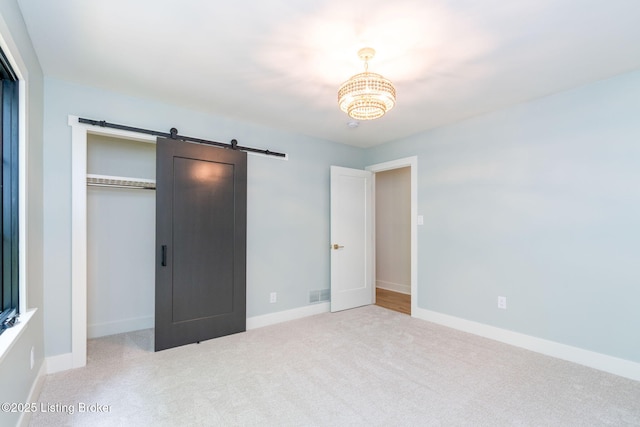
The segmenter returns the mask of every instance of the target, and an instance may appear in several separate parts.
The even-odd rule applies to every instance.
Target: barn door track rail
[[[171,128],[169,133],[116,124],[90,119],[82,118],[78,118],[79,123],[134,132],[162,137],[177,140],[205,144],[230,149],[278,157],[285,158],[287,154],[272,151],[265,149],[260,149],[238,145],[237,139],[232,139],[230,143],[224,143],[186,136],[178,134],[178,130],[175,128]]]

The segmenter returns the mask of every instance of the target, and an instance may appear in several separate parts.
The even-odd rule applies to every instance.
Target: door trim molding
[[[410,192],[411,232],[410,246],[411,258],[411,316],[415,318],[417,311],[418,292],[417,279],[418,272],[417,251],[418,246],[417,239],[418,199],[417,183],[418,171],[418,160],[417,156],[413,156],[367,166],[365,169],[374,173],[373,179],[374,193],[375,195],[375,173],[406,167],[410,167]],[[375,250],[375,239],[374,237],[372,250]],[[375,276],[375,267],[374,270],[374,284],[376,279]]]
[[[68,115],[68,124],[72,129],[71,144],[71,288],[71,368],[82,367],[86,365],[87,349],[87,205],[86,185],[87,165],[87,139],[89,134],[112,137],[156,144],[155,136],[108,128],[102,128],[79,123],[78,116]]]

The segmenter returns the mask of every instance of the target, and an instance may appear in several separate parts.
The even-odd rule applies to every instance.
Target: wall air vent
[[[309,303],[315,303],[327,301],[330,301],[330,289],[324,289],[320,290],[317,290],[309,291]]]

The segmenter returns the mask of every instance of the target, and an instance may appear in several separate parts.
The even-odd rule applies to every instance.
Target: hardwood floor
[[[399,312],[411,315],[411,296],[406,294],[400,293],[379,288],[376,288],[376,305]]]

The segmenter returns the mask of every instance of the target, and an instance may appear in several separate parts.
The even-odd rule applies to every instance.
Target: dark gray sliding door
[[[155,347],[156,351],[244,331],[246,327],[246,209],[247,161],[245,152],[159,138],[157,143],[156,194],[156,270]]]

